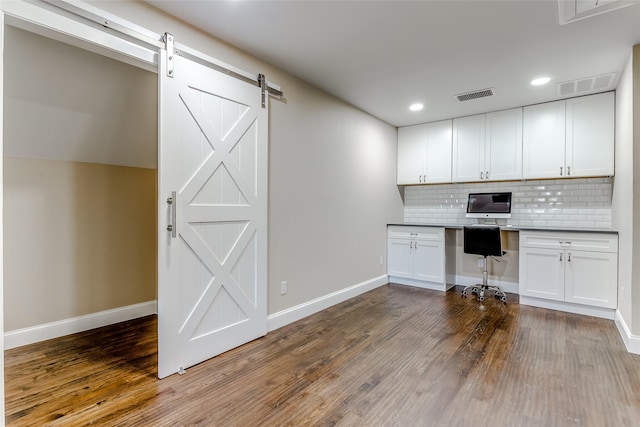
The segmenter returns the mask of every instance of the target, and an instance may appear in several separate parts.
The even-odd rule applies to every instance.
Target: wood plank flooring
[[[471,298],[463,299],[457,291],[445,293],[389,284],[268,334],[264,337],[190,369],[182,376],[175,375],[160,381],[156,379],[156,320],[153,316],[7,351],[5,356],[6,423],[12,426],[80,426],[91,425],[122,426],[307,426],[640,426],[640,356],[627,353],[612,321],[523,306],[512,300],[505,306],[491,298],[482,304]]]

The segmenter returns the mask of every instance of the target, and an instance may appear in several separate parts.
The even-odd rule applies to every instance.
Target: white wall
[[[613,215],[612,220],[613,226],[619,230],[619,283],[618,308],[623,321],[633,336],[640,336],[640,264],[640,194],[640,150],[634,149],[640,146],[640,89],[640,45],[635,45],[616,92],[616,151],[615,155],[616,169],[612,205]]]
[[[618,289],[618,309],[627,325],[631,327],[633,318],[632,299],[634,270],[633,266],[634,252],[634,189],[634,162],[633,129],[633,53],[621,77],[616,93],[616,125],[615,162],[615,177],[613,183],[612,208],[612,226],[619,231],[619,266]]]
[[[403,221],[403,207],[400,193],[395,183],[396,145],[396,129],[286,73],[194,29],[145,4],[137,2],[98,2],[94,5],[157,33],[171,32],[177,41],[253,74],[264,73],[270,81],[282,86],[286,100],[270,100],[269,213],[268,313],[272,314],[386,274],[386,259],[380,264],[380,256],[386,254],[386,223]],[[288,295],[280,296],[280,281],[288,281]]]
[[[634,148],[633,153],[634,170],[633,185],[633,212],[636,213],[640,212],[640,150],[634,149],[640,146],[640,44],[633,47],[633,63],[632,67],[633,71],[632,77],[633,81],[633,121],[632,130],[633,136],[632,143]],[[640,315],[637,315],[640,310],[640,215],[634,215],[633,226],[633,273],[631,291],[631,311],[636,313],[632,320],[631,327],[631,333],[635,335],[640,335]]]

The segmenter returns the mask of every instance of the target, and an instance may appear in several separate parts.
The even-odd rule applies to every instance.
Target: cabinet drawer
[[[566,250],[576,250],[606,252],[617,252],[618,248],[618,240],[617,235],[604,233],[582,233],[550,232],[520,231],[520,247],[557,249]]]
[[[390,226],[388,229],[388,238],[414,240],[427,240],[444,241],[444,227],[427,227],[405,226]]]

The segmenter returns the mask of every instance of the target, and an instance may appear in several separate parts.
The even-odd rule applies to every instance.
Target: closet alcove
[[[155,307],[157,288],[157,189],[158,83],[156,74],[123,62],[5,24],[4,76],[4,317],[5,349],[19,346],[38,336],[37,330],[62,330],[66,321],[89,318],[98,313],[126,311],[131,307]]]

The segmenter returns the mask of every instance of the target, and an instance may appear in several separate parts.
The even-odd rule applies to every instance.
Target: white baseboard
[[[615,309],[590,306],[566,302],[543,299],[539,298],[520,295],[519,302],[521,305],[525,305],[549,309],[590,316],[613,320],[615,316]]]
[[[267,317],[268,332],[272,331],[330,307],[388,283],[388,275],[383,275],[335,292],[278,312],[270,315]]]
[[[404,285],[417,287],[425,289],[440,291],[445,292],[449,289],[456,285],[449,283],[429,282],[425,281],[406,278],[402,278],[393,276],[389,276],[389,282],[391,283]]]
[[[615,317],[615,323],[626,347],[628,352],[635,354],[640,354],[640,336],[632,334],[629,328],[621,314],[619,310],[616,310]]]
[[[519,292],[519,282],[511,282],[505,281],[495,280],[490,277],[488,281],[489,285],[497,285],[501,287],[505,292],[509,293],[518,294]],[[467,276],[455,275],[455,285],[466,286],[482,283],[482,276],[478,277],[471,276]]]
[[[92,329],[157,313],[157,303],[155,300],[90,314],[20,329],[6,332],[4,334],[4,348],[9,349],[67,335]]]

